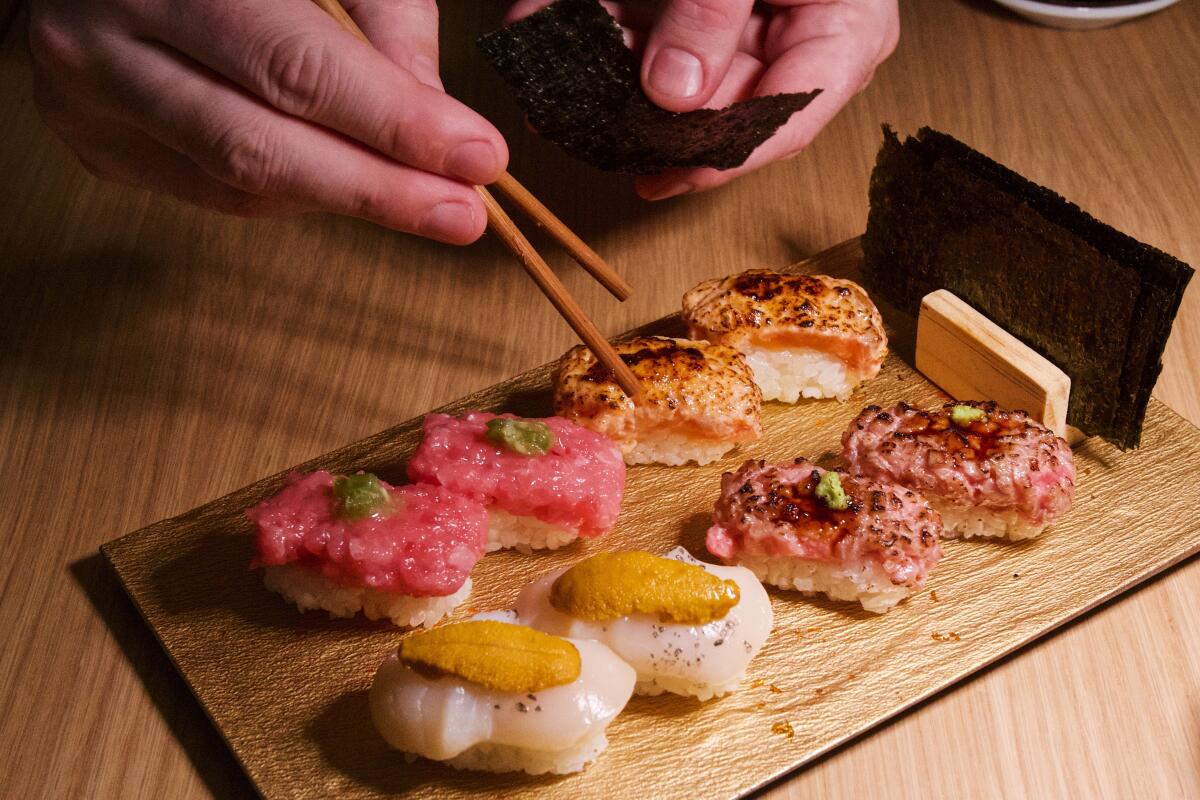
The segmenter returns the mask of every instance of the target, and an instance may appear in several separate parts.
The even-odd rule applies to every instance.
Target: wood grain
[[[96,182],[41,125],[33,108],[23,18],[0,44],[0,105],[6,115],[0,153],[0,432],[1,518],[12,556],[0,564],[0,797],[232,797],[250,791],[229,753],[95,554],[99,544],[554,357],[574,339],[492,238],[465,250],[443,247],[340,218],[247,221],[223,218],[140,192]],[[519,114],[469,43],[499,20],[498,3],[442,2],[443,65],[449,89],[500,125],[514,155],[510,170],[640,290],[621,305],[553,248],[537,244],[606,334],[620,331],[674,309],[682,292],[701,279],[751,267],[784,265],[864,230],[867,181],[884,120],[909,133],[927,123],[961,138],[1132,235],[1200,265],[1200,164],[1195,151],[1200,125],[1200,3],[1185,2],[1138,22],[1092,33],[1057,32],[1028,25],[981,1],[905,0],[900,49],[803,155],[709,194],[654,205],[636,200],[625,179],[580,166],[525,131]],[[850,744],[771,790],[775,797],[1200,797],[1200,564],[1191,562],[870,736]],[[1200,287],[1192,285],[1177,322],[1156,396],[1200,424]]]

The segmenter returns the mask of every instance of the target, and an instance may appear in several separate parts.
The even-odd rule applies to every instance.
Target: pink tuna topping
[[[626,467],[619,447],[606,437],[559,417],[526,420],[507,413],[500,418],[545,423],[553,434],[553,445],[544,455],[522,455],[485,438],[487,423],[498,416],[487,412],[469,412],[459,419],[445,414],[428,414],[424,422],[424,438],[408,466],[408,475],[412,480],[441,486],[517,516],[532,516],[543,522],[571,529],[586,537],[596,537],[610,530],[619,515],[624,489]]]
[[[847,567],[878,566],[894,584],[920,587],[940,558],[941,517],[918,493],[902,487],[838,473],[849,506],[843,510],[832,509],[815,493],[825,471],[800,457],[790,464],[774,465],[758,460],[746,461],[737,472],[723,474],[721,493],[714,510],[714,523],[705,537],[708,550],[728,563],[735,563],[741,554],[762,557],[793,557]]]
[[[435,486],[414,485],[394,487],[380,481],[392,497],[391,513],[352,520],[338,518],[333,493],[334,476],[323,470],[307,474],[292,472],[283,491],[247,510],[246,515],[257,527],[257,556],[253,566],[271,566],[300,562],[340,585],[373,588],[417,597],[449,595],[460,589],[486,548],[487,512],[480,503]]]
[[[872,405],[864,409],[843,435],[843,456],[852,471],[915,488],[934,502],[951,507],[979,507],[995,512],[1015,511],[1022,520],[1033,525],[1047,525],[1069,510],[1074,498],[1076,472],[1070,445],[1021,411],[1005,411],[991,401],[948,403],[937,411],[925,411],[900,403],[888,410]],[[950,418],[954,406],[965,406],[982,412],[981,418],[960,426]]]

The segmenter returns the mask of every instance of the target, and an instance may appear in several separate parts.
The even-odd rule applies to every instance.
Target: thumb
[[[722,83],[751,14],[754,0],[667,0],[648,38],[642,63],[641,79],[647,95],[659,106],[672,111],[687,111],[702,107]]]

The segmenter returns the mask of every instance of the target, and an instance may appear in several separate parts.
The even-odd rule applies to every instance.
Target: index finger
[[[483,117],[434,87],[430,87],[371,47],[346,31],[314,4],[295,0],[260,0],[252,5],[231,0],[210,0],[189,4],[187,14],[179,13],[175,3],[152,4],[156,36],[282,111],[345,134],[394,159],[423,170],[474,183],[493,182],[507,164],[508,150],[500,133]]]

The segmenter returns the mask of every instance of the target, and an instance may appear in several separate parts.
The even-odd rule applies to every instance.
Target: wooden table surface
[[[9,545],[0,570],[0,797],[228,797],[252,791],[220,739],[95,552],[101,543],[557,356],[573,342],[569,331],[494,239],[457,250],[332,216],[256,222],[225,218],[149,194],[98,183],[40,124],[31,102],[24,13],[17,13],[0,46],[0,177],[0,529]],[[785,265],[863,231],[867,183],[884,120],[909,133],[925,123],[954,134],[1138,238],[1200,266],[1200,3],[1184,2],[1153,17],[1101,32],[1069,33],[1033,27],[982,1],[904,0],[902,44],[874,81],[802,156],[705,195],[655,205],[636,200],[626,179],[586,169],[525,132],[509,98],[468,44],[498,19],[496,4],[443,2],[444,67],[450,89],[501,125],[514,154],[510,169],[634,282],[637,296],[620,306],[557,253],[552,262],[604,331],[612,334],[671,311],[684,290],[703,278],[753,267]],[[1200,563],[1191,561],[774,786],[772,797],[1200,797]],[[1200,424],[1200,285],[1192,284],[1176,324],[1156,396]]]

